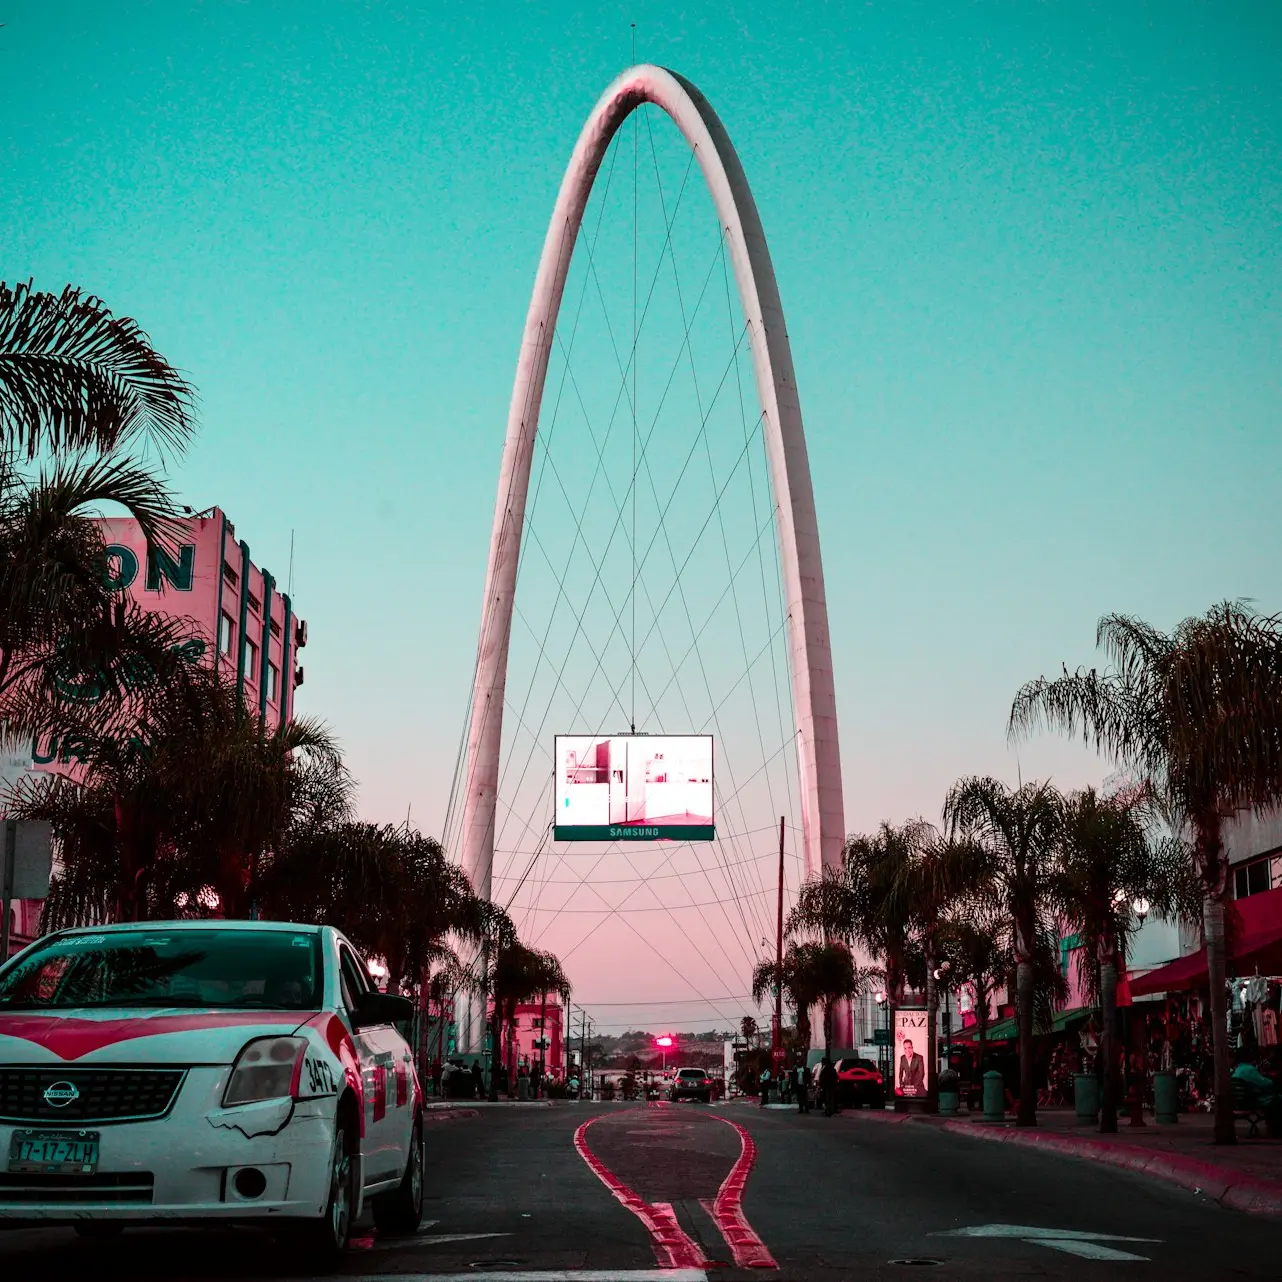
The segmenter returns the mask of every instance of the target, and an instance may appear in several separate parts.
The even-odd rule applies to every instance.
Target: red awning
[[[1244,976],[1256,972],[1274,975],[1282,974],[1282,888],[1231,901],[1239,919],[1231,965],[1237,975]],[[1162,992],[1186,991],[1207,986],[1207,970],[1205,947],[1128,982],[1133,997]]]

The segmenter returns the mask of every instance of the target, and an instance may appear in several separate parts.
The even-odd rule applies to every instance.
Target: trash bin
[[[960,1108],[960,1078],[956,1071],[947,1069],[939,1074],[938,1083],[938,1110],[940,1115],[947,1116],[956,1116]]]
[[[1155,1111],[1156,1121],[1162,1124],[1174,1124],[1178,1122],[1178,1088],[1176,1074],[1171,1070],[1157,1071],[1154,1076]]]
[[[998,1122],[1005,1120],[1005,1086],[1002,1074],[996,1071],[990,1071],[984,1074],[983,1083],[983,1117],[985,1121]]]
[[[1100,1080],[1092,1073],[1076,1073],[1074,1077],[1074,1099],[1076,1120],[1083,1124],[1092,1124],[1096,1121],[1100,1106]]]
[[[530,1098],[530,1081],[528,1077],[521,1076],[517,1080],[517,1097],[519,1101],[528,1101]]]

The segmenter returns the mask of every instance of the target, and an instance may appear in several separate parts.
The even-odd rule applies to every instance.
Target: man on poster
[[[905,1038],[902,1044],[903,1048],[898,1067],[898,1088],[903,1095],[916,1096],[925,1094],[925,1069],[923,1057],[915,1051],[913,1043],[910,1039]]]

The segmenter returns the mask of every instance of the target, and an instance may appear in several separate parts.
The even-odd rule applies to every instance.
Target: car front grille
[[[0,1121],[65,1125],[150,1119],[164,1116],[172,1106],[187,1070],[181,1068],[116,1068],[0,1067]]]
[[[0,1174],[0,1206],[24,1205],[125,1204],[150,1204],[153,1200],[154,1174],[147,1172],[79,1175]]]

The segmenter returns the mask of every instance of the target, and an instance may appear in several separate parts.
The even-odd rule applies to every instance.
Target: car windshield
[[[0,1011],[97,1007],[205,1007],[209,1008],[315,1010],[320,1006],[322,968],[319,933],[284,930],[250,930],[231,928],[168,929],[158,928],[54,936],[0,971]]]

